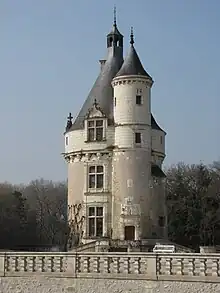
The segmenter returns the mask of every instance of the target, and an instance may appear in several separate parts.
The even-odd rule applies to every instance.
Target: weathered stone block
[[[0,276],[4,276],[5,266],[5,255],[4,254],[0,254]]]

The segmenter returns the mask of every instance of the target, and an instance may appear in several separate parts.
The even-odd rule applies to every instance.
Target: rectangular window
[[[136,95],[136,103],[137,105],[141,105],[142,103],[142,96],[140,95]]]
[[[102,189],[104,185],[104,170],[103,166],[90,166],[89,169],[89,189]]]
[[[165,217],[164,216],[160,216],[158,220],[158,223],[160,227],[164,227],[165,225]]]
[[[103,140],[104,126],[104,121],[102,120],[92,120],[88,121],[88,141],[101,141]]]
[[[137,132],[135,134],[135,143],[140,144],[141,142],[141,133]]]
[[[114,99],[114,104],[116,108],[116,96]]]
[[[89,236],[92,237],[102,237],[103,235],[103,215],[104,217],[103,211],[103,207],[89,207],[89,214],[88,218],[89,224],[88,222],[89,230]]]
[[[163,138],[164,137],[160,136],[160,143],[163,144]]]
[[[66,143],[66,147],[68,144],[68,137],[67,136],[65,141]]]

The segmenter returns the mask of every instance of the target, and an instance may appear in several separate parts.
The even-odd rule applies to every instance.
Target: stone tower
[[[112,206],[113,204],[112,216],[113,238],[117,238],[129,240],[134,239],[138,240],[156,238],[163,238],[165,235],[165,199],[163,194],[159,190],[155,191],[154,177],[158,177],[154,169],[155,168],[163,175],[160,168],[161,164],[156,163],[152,157],[152,149],[159,138],[161,161],[163,161],[164,155],[164,132],[160,130],[152,132],[151,115],[151,89],[153,81],[150,75],[146,72],[141,63],[134,46],[134,38],[132,29],[130,39],[130,48],[121,68],[114,78],[112,84],[114,91],[114,112],[115,134],[115,141],[113,153],[112,170],[113,177],[112,182]],[[156,133],[156,137],[152,136]]]
[[[151,88],[153,84],[153,80],[143,67],[135,49],[133,31],[131,31],[130,42],[130,48],[124,61],[123,58],[123,35],[119,32],[115,17],[112,29],[107,36],[107,55],[105,59],[100,61],[100,73],[73,124],[71,113],[68,119],[65,134],[65,148],[64,157],[68,164],[68,206],[81,205],[82,227],[82,243],[86,244],[91,242],[96,243],[101,240],[112,241],[150,241],[158,239],[166,239],[166,215],[164,185],[164,174],[162,170],[162,164],[165,157],[165,133],[157,124],[151,112]]]

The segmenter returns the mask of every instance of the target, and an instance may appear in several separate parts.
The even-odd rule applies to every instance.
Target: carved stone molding
[[[147,80],[142,79],[132,78],[125,78],[127,79],[122,79],[114,80],[112,83],[112,85],[113,87],[119,85],[124,85],[139,84],[143,84],[147,85],[149,84],[149,80],[145,79]]]
[[[140,205],[138,204],[134,204],[130,203],[132,204],[127,204],[121,205],[121,215],[124,216],[140,216]]]
[[[84,162],[90,162],[102,160],[110,160],[112,157],[112,152],[94,152],[90,153],[76,153],[78,154],[70,153],[64,154],[64,159],[65,159],[67,163]]]

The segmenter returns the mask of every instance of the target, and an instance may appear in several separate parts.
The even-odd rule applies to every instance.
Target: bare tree
[[[85,218],[83,215],[83,207],[81,203],[80,204],[76,204],[69,206],[68,207],[68,224],[67,243],[67,249],[69,250],[78,246],[81,244],[84,231],[83,232],[83,227]]]

